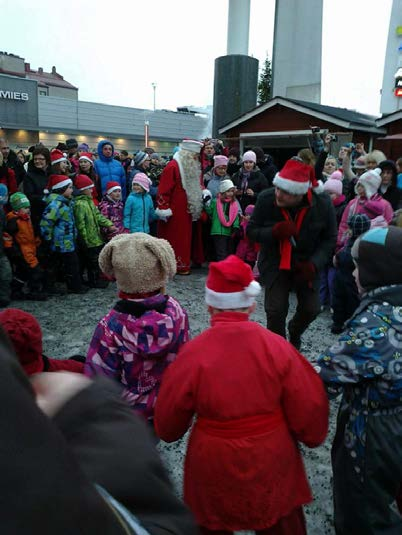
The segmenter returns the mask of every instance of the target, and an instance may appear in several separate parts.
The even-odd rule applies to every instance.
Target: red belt
[[[197,429],[216,437],[225,438],[245,438],[264,434],[272,431],[281,425],[285,422],[282,411],[279,407],[277,410],[267,414],[253,416],[237,419],[222,421],[210,419],[203,417],[198,417],[196,424]]]

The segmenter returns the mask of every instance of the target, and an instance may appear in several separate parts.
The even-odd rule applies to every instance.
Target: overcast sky
[[[0,0],[1,39],[0,49],[24,57],[34,70],[40,67],[49,72],[54,64],[66,80],[79,87],[79,100],[151,109],[153,105],[152,81],[156,83],[156,108],[172,109],[185,105],[203,106],[212,103],[214,67],[215,58],[226,54],[228,0],[166,0],[88,1],[72,0],[68,2],[19,0]],[[386,45],[392,0],[324,0],[322,75],[322,103],[378,115]],[[249,54],[263,62],[267,54],[272,55],[274,0],[251,0],[250,35]]]

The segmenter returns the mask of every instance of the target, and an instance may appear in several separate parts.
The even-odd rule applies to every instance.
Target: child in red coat
[[[20,363],[27,375],[32,375],[38,373],[44,372],[67,371],[79,373],[83,373],[84,369],[84,364],[78,360],[79,357],[61,360],[47,357],[42,353],[42,333],[40,325],[34,316],[20,309],[8,308],[0,312],[0,327],[2,327],[10,340]]]
[[[297,442],[301,441],[309,447],[316,447],[325,440],[328,424],[328,401],[321,381],[308,361],[286,340],[249,320],[249,314],[255,310],[255,298],[261,287],[254,279],[251,268],[236,256],[232,255],[222,261],[211,263],[206,286],[206,301],[211,318],[211,328],[184,345],[164,376],[155,410],[155,426],[157,434],[165,441],[172,442],[184,435],[197,413],[197,418],[191,433],[186,457],[184,479],[184,497],[196,518],[202,533],[230,534],[234,531],[253,530],[260,534],[274,535],[283,534],[302,535],[306,533],[302,505],[310,502],[312,498]]]

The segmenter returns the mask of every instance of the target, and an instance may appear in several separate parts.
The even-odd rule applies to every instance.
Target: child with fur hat
[[[98,262],[99,254],[104,244],[101,228],[111,229],[112,232],[117,230],[111,221],[101,214],[97,207],[93,204],[93,194],[94,184],[91,179],[84,175],[77,175],[75,181],[75,185],[77,193],[73,207],[75,222],[78,234],[77,240],[78,250],[78,254],[82,271],[87,270],[88,285],[92,288],[106,288],[109,283],[105,280],[100,279],[100,272]]]
[[[282,533],[301,535],[306,534],[302,506],[312,499],[297,441],[301,441],[309,447],[316,447],[325,439],[328,425],[328,403],[322,383],[307,360],[283,338],[248,319],[256,307],[255,299],[260,290],[250,267],[233,254],[221,262],[211,262],[206,283],[205,298],[211,320],[211,327],[184,346],[164,377],[155,412],[155,428],[159,437],[168,442],[176,441],[187,432],[196,413],[197,418],[192,429],[186,456],[184,479],[184,498],[195,516],[203,534],[218,532],[230,535],[233,531],[254,530],[258,533]]]
[[[371,221],[371,226],[386,226],[392,221],[393,215],[393,209],[389,202],[382,198],[378,193],[381,183],[381,170],[377,168],[363,173],[358,179],[355,188],[356,197],[348,203],[343,213],[341,221],[339,225],[337,243],[337,250],[341,249],[348,240],[348,220],[353,214],[365,213]]]
[[[39,262],[37,250],[41,243],[41,239],[35,236],[30,214],[30,202],[24,193],[16,192],[10,198],[11,211],[6,216],[7,222],[5,230],[11,239],[7,248],[7,254],[13,269],[13,279],[11,285],[11,296],[12,300],[26,299],[43,301],[47,297],[43,287],[44,276],[44,272]],[[28,293],[24,293],[23,289],[27,282],[28,289]]]
[[[3,328],[11,342],[20,363],[26,374],[30,376],[37,373],[48,372],[67,371],[79,373],[83,373],[84,369],[84,364],[78,360],[78,356],[74,358],[62,359],[49,358],[43,354],[43,342],[42,333],[40,325],[34,316],[25,311],[13,308],[8,308],[0,313],[0,326]]]
[[[335,527],[337,533],[352,534],[402,533],[402,517],[393,506],[396,499],[399,503],[399,510],[402,511],[401,489],[402,477],[402,383],[401,379],[402,315],[402,229],[391,226],[371,229],[356,240],[351,252],[356,267],[354,274],[362,302],[346,325],[346,329],[337,342],[320,356],[317,363],[317,369],[331,397],[343,395],[337,422],[337,429],[332,449],[333,487]]]
[[[116,278],[119,295],[119,299],[112,310],[98,323],[89,347],[85,368],[86,375],[93,376],[98,374],[108,376],[119,382],[126,388],[126,400],[135,410],[146,418],[152,420],[156,400],[165,370],[175,359],[180,348],[189,339],[189,331],[187,314],[176,300],[165,294],[165,284],[176,274],[176,262],[174,252],[168,241],[137,232],[133,234],[120,234],[106,244],[99,256],[99,263],[102,271],[108,275]]]
[[[71,293],[85,293],[86,289],[82,286],[78,256],[76,250],[76,243],[77,233],[74,216],[72,202],[73,188],[72,179],[63,175],[51,175],[47,187],[45,191],[46,195],[44,199],[46,206],[40,222],[40,227],[43,243],[47,245],[53,256],[52,261],[49,262],[50,270],[56,266],[58,261],[62,263],[68,291]],[[54,273],[50,272],[48,276],[54,279]]]
[[[119,183],[115,181],[109,181],[106,186],[106,193],[99,205],[99,209],[102,215],[111,221],[115,229],[111,231],[111,227],[106,228],[102,227],[104,238],[108,241],[118,234],[129,232],[124,228],[123,219],[123,215],[124,205],[122,201],[121,187]]]
[[[149,193],[151,185],[151,180],[143,173],[137,172],[132,181],[132,191],[127,198],[124,209],[124,228],[128,230],[130,233],[141,232],[149,234],[150,232],[150,223],[158,219],[158,217],[155,211],[151,195]]]
[[[218,197],[211,200],[211,196],[206,194],[207,189],[204,192],[205,210],[211,219],[211,234],[214,243],[216,258],[218,261],[223,260],[235,251],[235,245],[234,234],[240,227],[240,219],[241,209],[235,195],[236,188],[230,179],[225,179],[220,182]]]
[[[7,242],[7,237],[4,233],[6,224],[6,218],[4,208],[8,201],[8,187],[4,184],[0,183],[0,256],[0,308],[7,306],[10,302],[10,294],[11,290],[10,286],[12,278],[12,272],[10,264],[5,252],[5,245]]]

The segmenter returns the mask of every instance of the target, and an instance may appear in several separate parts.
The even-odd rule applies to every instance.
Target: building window
[[[47,96],[47,91],[45,90],[40,90],[39,93],[39,95],[46,96]]]

